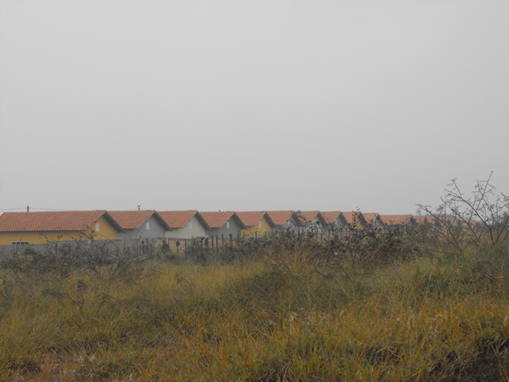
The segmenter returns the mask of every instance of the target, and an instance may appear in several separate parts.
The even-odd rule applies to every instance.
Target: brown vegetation
[[[428,228],[418,227],[405,233],[357,231],[346,236],[320,240],[316,237],[281,235],[266,241],[248,241],[238,246],[215,249],[191,248],[186,258],[175,253],[140,256],[107,252],[83,253],[74,251],[60,254],[27,252],[0,261],[0,379],[18,381],[134,380],[217,381],[392,381],[509,380],[509,279],[509,247],[506,235],[492,242],[489,229],[481,230],[476,240],[455,229],[438,232]]]

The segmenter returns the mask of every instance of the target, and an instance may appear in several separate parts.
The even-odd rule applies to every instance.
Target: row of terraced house
[[[27,244],[44,244],[50,242],[83,240],[152,239],[185,239],[215,237],[260,237],[274,231],[305,232],[329,233],[355,229],[406,229],[407,225],[418,224],[435,225],[439,224],[438,220],[427,216],[399,215],[382,215],[375,213],[329,211],[325,212],[315,211],[260,211],[238,212],[229,211],[207,212],[200,212],[196,210],[176,211],[158,211],[152,210],[118,211],[94,210],[88,211],[7,212],[0,215],[0,245]]]

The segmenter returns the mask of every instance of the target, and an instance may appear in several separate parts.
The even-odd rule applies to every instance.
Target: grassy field
[[[205,253],[198,249],[186,259],[170,254],[142,257],[107,254],[48,254],[28,253],[0,261],[0,380],[25,381],[74,381],[78,380],[161,381],[475,381],[509,380],[509,281],[507,277],[509,265],[507,242],[485,245],[480,242],[463,251],[450,251],[434,237],[420,233],[406,236],[378,235],[326,240],[281,238],[262,243],[246,243],[230,251],[226,249]]]

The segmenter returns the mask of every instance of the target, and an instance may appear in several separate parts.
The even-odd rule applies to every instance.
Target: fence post
[[[230,246],[233,246],[233,235],[231,234],[229,234],[230,242]]]
[[[221,237],[222,241],[221,239],[222,243],[222,246],[224,246],[224,234],[221,234]]]

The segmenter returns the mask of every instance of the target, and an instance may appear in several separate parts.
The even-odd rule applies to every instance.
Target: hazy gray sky
[[[353,210],[384,213],[415,213],[417,203],[437,205],[450,178],[457,178],[465,190],[471,191],[476,180],[486,178],[493,169],[493,181],[500,191],[509,193],[509,1],[176,1],[1,1],[0,6],[0,211],[13,208],[80,209],[135,209],[139,202],[144,209],[253,210]]]

